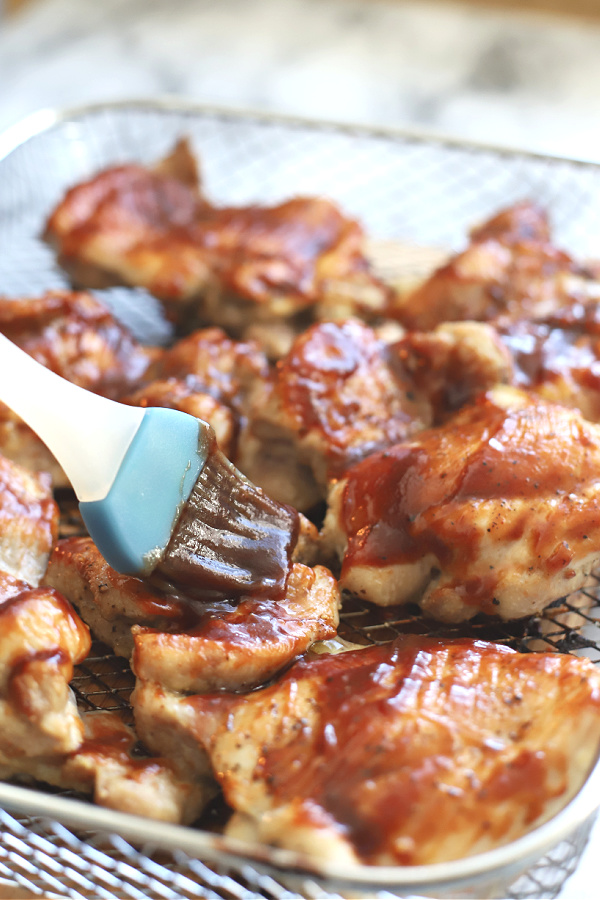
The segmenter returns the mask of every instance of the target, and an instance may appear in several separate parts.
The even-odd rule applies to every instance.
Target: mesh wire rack
[[[439,137],[302,121],[166,101],[103,105],[59,113],[43,111],[0,136],[0,292],[12,297],[69,285],[39,235],[46,215],[68,187],[107,165],[128,161],[152,162],[168,151],[179,136],[189,136],[199,156],[207,193],[220,203],[272,202],[297,194],[325,194],[337,200],[347,212],[361,219],[373,241],[374,258],[387,278],[411,277],[435,258],[422,248],[457,248],[471,224],[510,202],[532,196],[550,210],[557,242],[581,257],[593,256],[600,243],[600,166],[459,142]],[[358,867],[352,872],[313,866],[286,851],[247,847],[223,837],[219,830],[228,813],[217,800],[193,829],[163,825],[93,807],[87,800],[38,785],[0,784],[0,883],[46,897],[92,898],[222,898],[226,900],[361,897],[393,898],[410,896],[539,898],[556,896],[581,857],[600,798],[600,772],[597,766],[582,793],[555,819],[511,845],[468,860],[410,870]],[[476,620],[468,626],[431,628],[413,608],[374,610],[350,598],[344,605],[340,636],[359,643],[381,643],[407,631],[449,636],[466,635],[503,642],[523,651],[548,649],[585,655],[600,665],[600,580],[592,577],[587,588],[550,606],[542,616],[505,625]],[[129,696],[134,682],[127,663],[96,642],[88,659],[78,669],[71,685],[83,709],[114,709],[130,720]],[[116,288],[98,293],[140,339],[165,344],[172,336],[156,302],[144,292]],[[62,533],[76,533],[81,526],[69,497],[62,497]]]

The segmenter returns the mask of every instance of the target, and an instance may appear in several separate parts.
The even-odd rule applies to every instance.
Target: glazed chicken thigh
[[[534,614],[556,599],[580,588],[600,560],[599,526],[600,522],[600,430],[577,412],[538,399],[506,387],[481,396],[442,425],[365,459],[332,487],[323,536],[342,559],[340,586],[379,605],[417,601],[427,615],[449,622],[465,621],[480,612],[511,619]]]
[[[206,752],[227,800],[236,812],[226,831],[235,837],[264,842],[298,851],[335,866],[356,863],[410,865],[428,864],[458,858],[509,842],[548,818],[577,791],[597,755],[600,738],[600,675],[589,661],[558,654],[520,654],[500,645],[466,640],[446,642],[408,636],[388,644],[297,661],[274,685],[245,695],[223,694],[163,697],[164,707],[177,723],[191,759],[194,740],[200,753]]]
[[[39,362],[67,380],[103,396],[115,397],[138,385],[159,351],[154,348],[142,346],[116,318],[102,302],[88,292],[50,291],[38,297],[10,299],[0,297],[0,331]]]
[[[503,211],[472,231],[470,244],[413,290],[398,298],[392,314],[410,330],[427,331],[444,322],[459,320],[488,321],[502,315],[517,318],[545,316],[573,303],[600,298],[600,284],[595,273],[587,267],[576,262],[565,252],[555,247],[550,241],[549,227],[546,214],[533,203],[523,202]]]
[[[377,450],[402,440],[430,424],[430,404],[420,396],[399,357],[377,331],[354,318],[336,322],[325,322],[314,325],[295,340],[288,354],[278,362],[272,377],[257,387],[249,407],[248,424],[241,443],[239,466],[244,472],[276,499],[306,510],[325,495],[329,480],[340,476],[348,467]]]
[[[83,728],[69,684],[73,674],[73,666],[84,659],[90,648],[89,631],[64,598],[58,592],[48,588],[34,588],[0,571],[0,761],[64,753],[78,749],[83,737]]]
[[[416,388],[432,405],[434,421],[439,422],[483,391],[500,384],[508,384],[527,390],[545,400],[580,410],[587,420],[600,422],[600,303],[591,300],[584,304],[575,303],[548,316],[525,319],[512,319],[502,316],[488,323],[470,321],[445,323],[428,332],[410,331],[390,348],[390,354],[399,358]]]
[[[78,285],[95,287],[115,283],[144,287],[161,299],[172,318],[194,320],[225,327],[237,335],[264,325],[268,333],[284,326],[297,331],[297,318],[307,314],[311,318],[336,316],[362,312],[366,315],[379,315],[389,303],[391,291],[370,272],[364,249],[365,237],[359,223],[345,216],[329,199],[297,197],[273,206],[217,207],[206,201],[190,174],[195,167],[189,146],[182,142],[175,154],[190,159],[182,182],[180,168],[164,161],[155,170],[132,164],[110,168],[70,190],[49,217],[45,236],[57,250],[59,259]],[[282,331],[283,351],[287,339]]]
[[[390,358],[399,360],[418,393],[431,405],[431,415],[434,425],[443,422],[466,403],[473,400],[477,395],[498,385],[514,384],[516,376],[516,365],[510,350],[492,323],[462,321],[441,324],[431,331],[410,331],[389,348]]]
[[[338,623],[339,591],[334,577],[322,566],[310,567],[297,563],[292,564],[283,596],[272,600],[249,596],[223,601],[194,601],[185,596],[171,595],[136,578],[120,575],[108,567],[90,538],[72,538],[60,541],[51,558],[45,582],[65,593],[97,635],[121,655],[132,658],[133,671],[140,679],[156,682],[172,690],[246,689],[266,681],[315,642],[335,636]]]
[[[207,777],[204,781],[185,779],[185,773],[178,774],[173,763],[165,759],[135,755],[134,750],[138,739],[135,731],[124,723],[118,713],[110,711],[89,711],[74,715],[79,729],[77,745],[68,753],[48,753],[43,746],[37,745],[33,755],[5,756],[0,749],[0,777],[25,776],[60,788],[92,796],[95,803],[108,808],[173,823],[188,824],[194,821],[215,792],[214,782]]]

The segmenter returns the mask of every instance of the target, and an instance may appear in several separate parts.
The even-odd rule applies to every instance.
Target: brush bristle
[[[153,573],[182,588],[191,596],[257,594],[272,596],[283,593],[299,529],[298,511],[273,501],[243,476],[218,448],[215,441],[208,455],[207,461],[178,519],[164,554]]]

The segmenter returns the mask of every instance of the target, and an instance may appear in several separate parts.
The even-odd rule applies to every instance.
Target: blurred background
[[[39,108],[126,97],[178,94],[203,102],[353,122],[422,128],[489,142],[600,161],[600,0],[471,0],[459,3],[448,0],[0,0],[0,130]]]

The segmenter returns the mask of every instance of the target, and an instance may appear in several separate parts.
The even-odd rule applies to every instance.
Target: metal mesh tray
[[[581,258],[592,253],[600,238],[600,166],[415,134],[318,123],[202,107],[170,101],[102,105],[59,113],[43,111],[0,136],[0,292],[13,297],[68,285],[38,235],[47,214],[69,186],[108,165],[133,160],[151,163],[168,151],[179,136],[189,135],[201,160],[206,190],[219,203],[271,202],[300,193],[329,195],[362,221],[373,241],[373,259],[387,278],[412,277],[428,260],[419,247],[455,248],[461,244],[470,225],[508,203],[531,195],[550,210],[557,242]],[[512,844],[469,859],[425,867],[333,867],[315,864],[287,851],[243,845],[219,834],[224,811],[215,804],[194,828],[170,826],[103,809],[40,785],[0,784],[0,884],[17,885],[38,895],[77,898],[294,898],[434,896],[535,898],[556,896],[579,860],[600,799],[600,770],[598,765],[580,794],[551,821]],[[477,620],[467,629],[473,636],[500,641],[520,649],[542,648],[587,655],[600,665],[600,582],[592,578],[588,588],[555,604],[541,617],[501,627]],[[133,678],[126,663],[96,643],[89,658],[78,669],[72,685],[83,708],[118,709],[127,719]],[[373,610],[354,601],[344,606],[341,634],[351,640],[379,643],[406,631],[465,635],[465,627],[432,629],[414,609]],[[171,335],[157,303],[140,290],[110,289],[99,294],[138,337],[149,342],[166,343]],[[68,502],[64,502],[62,528],[68,532],[80,527]]]

